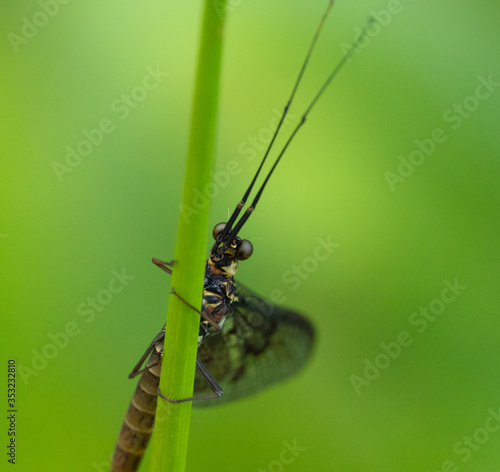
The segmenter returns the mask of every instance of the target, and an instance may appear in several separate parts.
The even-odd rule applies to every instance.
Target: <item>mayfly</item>
[[[333,5],[331,0],[318,26],[278,125],[257,171],[244,195],[227,222],[217,224],[213,230],[214,242],[206,264],[203,296],[199,313],[201,317],[199,332],[194,391],[194,397],[172,401],[159,391],[159,380],[163,353],[165,326],[157,335],[130,374],[129,379],[141,375],[121,429],[112,462],[112,472],[133,472],[138,468],[153,429],[158,396],[173,402],[205,400],[194,404],[215,405],[248,395],[288,377],[298,371],[306,362],[312,351],[314,336],[313,326],[306,318],[294,312],[274,306],[234,279],[239,262],[248,259],[253,251],[252,243],[238,236],[243,226],[254,210],[272,174],[284,153],[312,109],[329,84],[351,57],[368,28],[368,22],[363,33],[354,43],[330,74],[312,100],[280,152],[252,202],[237,222],[237,220],[248,199],[288,112],[324,23]],[[153,262],[167,273],[172,274],[171,264],[154,258]],[[174,292],[181,299],[181,295]]]

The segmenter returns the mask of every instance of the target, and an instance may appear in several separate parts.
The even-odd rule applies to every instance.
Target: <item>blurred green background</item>
[[[338,1],[325,27],[285,129],[285,135],[370,13],[376,12],[381,25],[323,96],[274,176],[244,234],[255,242],[254,257],[240,266],[239,279],[267,298],[275,288],[284,291],[286,305],[309,315],[317,327],[318,341],[313,359],[299,376],[260,394],[220,408],[193,411],[188,470],[247,471],[497,471],[500,458],[500,418],[499,221],[500,3],[493,1]],[[150,263],[152,255],[168,259],[174,254],[202,2],[121,1],[56,3],[44,0],[4,3],[0,20],[2,131],[0,254],[2,262],[2,398],[6,398],[6,360],[17,360],[17,472],[105,470],[135,384],[126,377],[163,322],[170,281]],[[216,171],[225,172],[230,161],[237,160],[241,169],[212,201],[212,224],[226,219],[257,167],[254,151],[264,146],[276,114],[284,105],[326,1],[232,0],[226,24]],[[313,264],[319,237],[340,244],[326,260]],[[109,299],[102,292],[122,269],[131,277]],[[98,144],[85,148],[85,133],[103,126],[106,130]],[[280,460],[282,450],[294,442],[302,448],[289,464]],[[67,146],[80,148],[87,155],[67,166]],[[152,69],[162,72],[145,93],[138,88]],[[295,267],[302,267],[305,275],[296,287],[286,276]],[[454,297],[444,288],[455,280],[461,287]],[[93,310],[87,304],[100,293],[102,302]],[[411,345],[398,348],[393,342],[402,337]],[[52,335],[63,347],[51,351]],[[427,140],[433,135],[444,141],[433,145]],[[75,335],[63,341],[65,329]],[[44,351],[51,359],[35,359]],[[124,102],[133,91],[137,100]],[[420,154],[417,142],[429,152]]]

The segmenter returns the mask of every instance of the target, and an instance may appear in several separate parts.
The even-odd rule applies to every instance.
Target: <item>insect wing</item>
[[[313,326],[307,319],[296,313],[277,306],[270,302],[264,300],[242,284],[236,282],[236,292],[239,300],[233,303],[231,316],[226,320],[222,333],[206,338],[199,348],[198,357],[205,365],[223,389],[224,393],[220,399],[194,402],[194,406],[215,406],[256,392],[267,386],[278,382],[297,372],[306,362],[312,351],[314,335]],[[197,373],[195,381],[195,395],[210,393],[205,380]]]

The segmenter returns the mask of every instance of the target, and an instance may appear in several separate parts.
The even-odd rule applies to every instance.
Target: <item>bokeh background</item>
[[[294,105],[286,134],[371,12],[379,15],[380,27],[325,93],[279,167],[244,233],[255,245],[254,257],[240,266],[239,279],[267,298],[275,288],[284,291],[286,305],[309,315],[317,327],[318,339],[313,359],[298,376],[261,394],[223,407],[193,411],[188,470],[247,471],[497,471],[500,457],[499,217],[500,5],[494,1],[338,1],[328,21]],[[6,360],[17,361],[17,471],[104,471],[135,384],[126,377],[164,321],[170,280],[150,263],[151,256],[170,258],[174,253],[202,5],[200,1],[95,1],[59,3],[30,0],[4,3],[0,17],[2,142],[0,253],[2,273],[2,399],[6,398]],[[223,172],[236,160],[241,171],[220,188],[212,203],[212,224],[226,219],[257,167],[257,151],[266,144],[277,110],[282,110],[326,1],[231,0],[227,19],[215,172]],[[102,125],[108,130],[80,161],[67,165],[67,146],[84,148],[85,133]],[[339,244],[324,261],[313,260],[319,237]],[[131,276],[109,298],[104,292],[114,277],[113,270]],[[163,73],[145,95],[136,90],[151,69]],[[298,266],[305,274],[296,286],[287,278]],[[294,441],[300,448],[294,457],[281,452]],[[417,140],[428,145],[428,155],[418,154]],[[445,281],[461,286],[452,298]],[[427,140],[433,135],[442,137],[434,150]],[[393,343],[400,338],[412,343],[398,349]],[[134,88],[139,99],[123,103]],[[59,340],[61,348],[51,349],[51,336]],[[7,422],[3,422],[3,441],[7,443]],[[98,294],[104,302],[88,306]]]

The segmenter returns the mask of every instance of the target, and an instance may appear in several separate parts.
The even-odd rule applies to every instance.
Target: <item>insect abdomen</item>
[[[153,352],[149,360],[147,369],[141,376],[128,408],[119,436],[115,449],[112,461],[111,472],[133,472],[137,470],[141,461],[153,430],[158,395],[157,394],[159,383],[159,376],[161,365],[161,352],[157,347]]]

